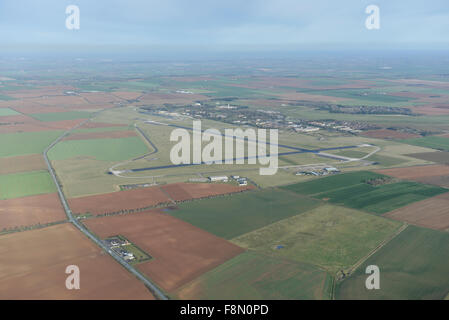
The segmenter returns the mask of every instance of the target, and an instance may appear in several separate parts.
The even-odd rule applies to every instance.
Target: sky
[[[0,0],[0,44],[3,48],[40,46],[50,48],[54,46],[79,47],[112,46],[130,46],[204,48],[231,48],[245,50],[264,48],[371,48],[375,49],[392,48],[436,49],[449,47],[449,0],[439,0],[282,0],[120,0]],[[65,11],[67,5],[77,5],[80,9],[80,30],[68,30],[65,25],[66,15]],[[364,26],[368,15],[365,11],[366,7],[373,4],[380,8],[380,30],[369,30]]]

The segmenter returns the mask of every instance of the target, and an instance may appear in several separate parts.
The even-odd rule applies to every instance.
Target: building
[[[325,170],[325,171],[329,173],[337,173],[341,171],[334,167],[327,167],[323,169]]]
[[[213,176],[209,177],[209,179],[211,182],[228,182],[228,177],[226,176]]]

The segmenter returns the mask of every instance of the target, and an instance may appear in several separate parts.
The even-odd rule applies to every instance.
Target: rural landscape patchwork
[[[1,249],[0,296],[4,299],[64,298],[132,299],[222,299],[445,299],[449,291],[449,83],[430,66],[418,73],[405,73],[400,63],[390,62],[393,69],[367,68],[355,61],[347,61],[344,68],[330,72],[302,62],[297,65],[242,62],[241,66],[219,61],[209,65],[194,63],[180,66],[175,64],[119,63],[115,72],[104,73],[110,63],[86,66],[84,62],[74,62],[69,74],[43,63],[26,65],[27,73],[18,72],[20,62],[3,68],[1,81],[0,136],[1,153],[0,200]],[[193,166],[172,165],[169,151],[175,143],[168,139],[174,128],[191,127],[194,120],[200,120],[203,128],[254,128],[277,129],[279,134],[278,169],[275,175],[259,175],[259,164],[201,164]],[[365,268],[374,264],[380,268],[381,290],[367,290]],[[81,290],[67,290],[65,269],[70,264],[80,268]],[[113,259],[121,259],[154,285],[157,292]],[[97,243],[84,233],[92,234]]]
[[[445,52],[322,52],[267,54],[257,59],[248,53],[206,58],[155,58],[72,54],[62,57],[0,54],[0,300],[48,299],[53,300],[400,300],[449,300],[449,63]],[[264,175],[263,171],[269,167],[275,171]]]

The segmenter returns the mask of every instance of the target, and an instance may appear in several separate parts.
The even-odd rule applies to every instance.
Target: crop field
[[[122,191],[111,193],[90,196],[68,199],[69,204],[74,214],[84,214],[88,213],[96,215],[111,213],[117,213],[123,211],[130,211],[147,208],[166,203],[170,203],[170,200],[165,193],[162,192],[159,187],[149,187],[146,188]]]
[[[326,272],[310,265],[272,257],[253,252],[245,252],[224,263],[187,284],[175,292],[174,296],[180,299],[207,300],[211,299],[222,300],[253,300],[276,299],[295,300],[329,299],[332,280]]]
[[[138,265],[138,269],[164,289],[171,292],[206,272],[221,264],[225,261],[241,253],[243,250],[237,246],[180,220],[172,217],[158,210],[147,212],[85,220],[85,225],[102,239],[119,234],[124,236],[148,254],[154,258],[149,261]]]
[[[305,212],[310,209],[316,207],[319,203],[318,201],[298,196],[290,192],[277,189],[266,189],[261,191],[249,192],[211,199],[208,199],[180,204],[178,210],[169,211],[169,214],[218,236],[227,239],[231,239],[243,234],[283,219]]]
[[[30,132],[16,133],[0,134],[0,157],[8,157],[33,154],[42,153],[47,146],[51,144],[61,133],[60,131],[45,131],[41,132]]]
[[[128,299],[155,299],[146,287],[111,258],[103,253],[98,247],[81,233],[72,224],[62,224],[41,229],[3,235],[0,244],[0,263],[2,267],[0,271],[0,299],[16,300],[29,299],[55,299],[59,300],[72,299],[111,299],[115,300]],[[67,290],[65,283],[67,276],[65,270],[68,265],[77,265],[80,269],[80,290]]]
[[[148,152],[148,149],[145,143],[138,137],[128,137],[130,138],[110,139],[100,139],[78,140],[70,140],[59,143],[49,152],[49,158],[52,160],[63,160],[78,157],[89,157],[103,161],[121,161],[137,157]]]
[[[414,202],[422,200],[448,191],[440,187],[405,181],[393,182],[374,186],[368,183],[367,180],[385,178],[386,176],[371,172],[354,172],[327,177],[306,182],[282,187],[286,189],[302,194],[306,194],[331,203],[343,205],[351,208],[358,209],[377,214],[388,212]]]
[[[67,111],[65,112],[61,112],[37,113],[31,114],[32,117],[40,121],[47,122],[62,121],[66,120],[81,119],[86,119],[90,118],[91,114],[90,112],[76,111]]]
[[[9,116],[14,116],[19,115],[19,113],[12,109],[8,108],[0,108],[0,117]]]
[[[232,193],[237,193],[254,189],[254,187],[250,186],[242,187],[228,184],[220,183],[175,183],[161,186],[161,189],[170,195],[170,198],[176,201],[186,201],[186,200],[203,198]]]
[[[419,146],[426,147],[438,150],[445,151],[449,151],[449,138],[445,137],[437,136],[429,136],[427,137],[415,139],[405,139],[401,141],[401,142]]]
[[[401,179],[411,180],[416,181],[423,183],[436,185],[449,188],[449,165],[432,165],[430,166],[415,166],[411,167],[390,169],[378,170],[377,172],[381,174],[387,175]]]
[[[432,152],[416,153],[410,154],[407,156],[414,157],[420,159],[422,159],[428,161],[437,162],[435,163],[449,164],[449,152],[435,151],[437,152]]]
[[[100,139],[118,139],[123,138],[136,137],[137,136],[135,132],[133,131],[127,131],[121,130],[123,131],[114,131],[92,132],[80,132],[71,134],[62,140],[68,141],[66,140],[77,140]]]
[[[35,154],[31,155],[27,155],[19,156],[12,157],[0,158],[0,175],[15,173],[30,171],[35,171],[47,169],[43,156],[40,154]]]
[[[16,173],[14,174],[0,175],[0,199],[7,199],[23,197],[33,195],[51,193],[56,192],[56,188],[48,171],[32,171],[34,172]]]
[[[291,217],[266,226],[233,239],[232,242],[244,248],[257,251],[273,257],[282,258],[300,262],[310,263],[324,268],[334,274],[338,271],[347,269],[375,248],[385,239],[391,235],[399,228],[401,224],[393,221],[351,209],[328,205],[323,205],[296,216]]]
[[[385,129],[382,129],[378,130],[372,130],[363,132],[363,135],[371,138],[386,139],[404,139],[415,138],[419,137],[419,135],[391,130]]]
[[[386,214],[383,216],[393,219],[428,228],[440,230],[449,230],[449,192],[443,194],[421,201],[412,204],[393,211]]]
[[[336,299],[444,299],[448,292],[449,282],[449,233],[410,226],[369,258],[357,269],[355,273],[337,286]],[[365,270],[368,265],[375,265],[379,267],[381,276],[380,285],[381,290],[367,290],[365,286],[366,277]]]
[[[42,225],[59,221],[63,221],[67,219],[58,195],[55,193],[50,194],[38,195],[21,198],[17,198],[5,200],[0,200],[0,231],[29,226]]]

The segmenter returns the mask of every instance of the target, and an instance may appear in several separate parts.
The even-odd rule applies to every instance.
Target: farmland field
[[[167,193],[173,201],[183,201],[226,194],[237,193],[254,189],[254,187],[250,186],[246,186],[242,187],[223,183],[175,183],[161,186],[161,189]]]
[[[384,215],[386,217],[420,226],[440,230],[445,230],[449,229],[449,192],[421,201],[412,204],[390,212]]]
[[[26,155],[31,154],[42,153],[46,147],[58,137],[62,133],[59,131],[44,131],[40,132],[28,132],[18,133],[0,134],[0,157],[9,157],[21,155]]]
[[[419,146],[426,147],[438,150],[445,151],[449,151],[449,138],[445,137],[434,136],[430,136],[428,137],[413,139],[407,139],[401,140],[401,142]]]
[[[362,264],[356,272],[337,286],[337,299],[442,299],[448,294],[449,281],[449,233],[436,231],[410,226]],[[379,266],[381,277],[380,284],[381,290],[367,290],[365,286],[366,275],[365,270],[368,265],[375,265]]]
[[[391,176],[402,179],[417,181],[423,183],[432,184],[444,187],[449,187],[449,165],[433,165],[429,166],[413,166],[409,167],[379,170],[377,172],[382,174]]]
[[[56,192],[56,187],[53,182],[48,171],[32,171],[34,172],[19,173],[4,175],[0,175],[0,199],[7,199],[23,197],[33,195]]]
[[[144,142],[138,137],[128,137],[130,138],[110,139],[100,139],[78,140],[68,140],[60,143],[48,153],[51,160],[63,160],[78,157],[91,157],[103,161],[121,161],[133,158],[144,154],[148,152],[148,149]]]
[[[255,250],[274,257],[281,258],[318,265],[334,274],[340,270],[348,268],[379,245],[382,241],[392,234],[400,227],[399,223],[354,210],[330,205],[323,205],[299,215],[285,219],[240,236],[231,241],[250,250]]]
[[[216,299],[220,300],[231,299],[246,299],[250,300],[257,299],[283,299],[287,300],[296,299],[302,300],[319,299],[330,299],[331,277],[323,271],[311,265],[289,261],[280,258],[276,258],[253,252],[245,252],[219,266],[196,279],[177,290],[174,295],[180,299],[198,299],[203,300]]]
[[[417,158],[438,163],[445,164],[449,164],[449,152],[446,152],[437,151],[433,152],[419,153],[409,154],[408,156]]]
[[[183,220],[220,237],[227,239],[231,239],[240,235],[262,227],[269,224],[304,212],[320,204],[315,200],[301,197],[287,191],[283,191],[278,189],[267,189],[262,191],[247,192],[242,194],[230,195],[229,196],[185,203],[180,205],[178,210],[174,210],[169,212],[172,216]]]
[[[7,116],[12,116],[19,115],[19,113],[12,109],[8,108],[0,108],[0,117]]]
[[[124,236],[153,258],[149,261],[138,265],[139,269],[166,290],[170,292],[200,275],[242,252],[241,248],[200,229],[166,214],[160,210],[151,211],[120,216],[113,216],[86,220],[85,225],[102,239],[119,234]]]
[[[39,225],[37,224],[43,225],[54,222],[67,220],[67,218],[59,198],[55,192],[50,194],[45,194],[5,200],[0,200],[0,231],[28,226]]]
[[[2,267],[0,271],[0,299],[88,299],[153,299],[152,295],[145,286],[118,264],[110,257],[104,254],[95,244],[85,237],[72,224],[62,224],[38,230],[2,235],[0,246],[0,263]],[[65,270],[68,265],[77,265],[81,271],[81,290],[67,290],[65,283],[67,276]]]
[[[12,157],[0,158],[0,175],[5,174],[15,173],[29,171],[36,171],[40,170],[47,169],[43,156],[40,154],[30,155],[18,156]]]
[[[371,179],[381,179],[387,176],[371,172],[355,172],[353,173],[342,174],[284,187],[284,189],[291,190],[299,193],[311,195],[316,198],[336,204],[340,204],[351,208],[358,209],[373,213],[380,214],[393,210],[414,202],[422,200],[448,191],[440,187],[427,185],[413,182],[403,181],[388,183],[374,186],[366,182]]]
[[[170,203],[170,200],[166,194],[161,191],[159,187],[151,187],[132,190],[128,190],[111,193],[74,198],[68,200],[73,212],[76,214],[84,214],[88,213],[98,215],[109,213],[115,213],[127,210],[128,211],[151,207],[165,203]]]
[[[65,120],[82,119],[86,119],[90,118],[91,114],[90,112],[80,111],[67,111],[65,112],[61,112],[37,113],[31,114],[32,117],[40,121],[46,122],[61,121]]]

